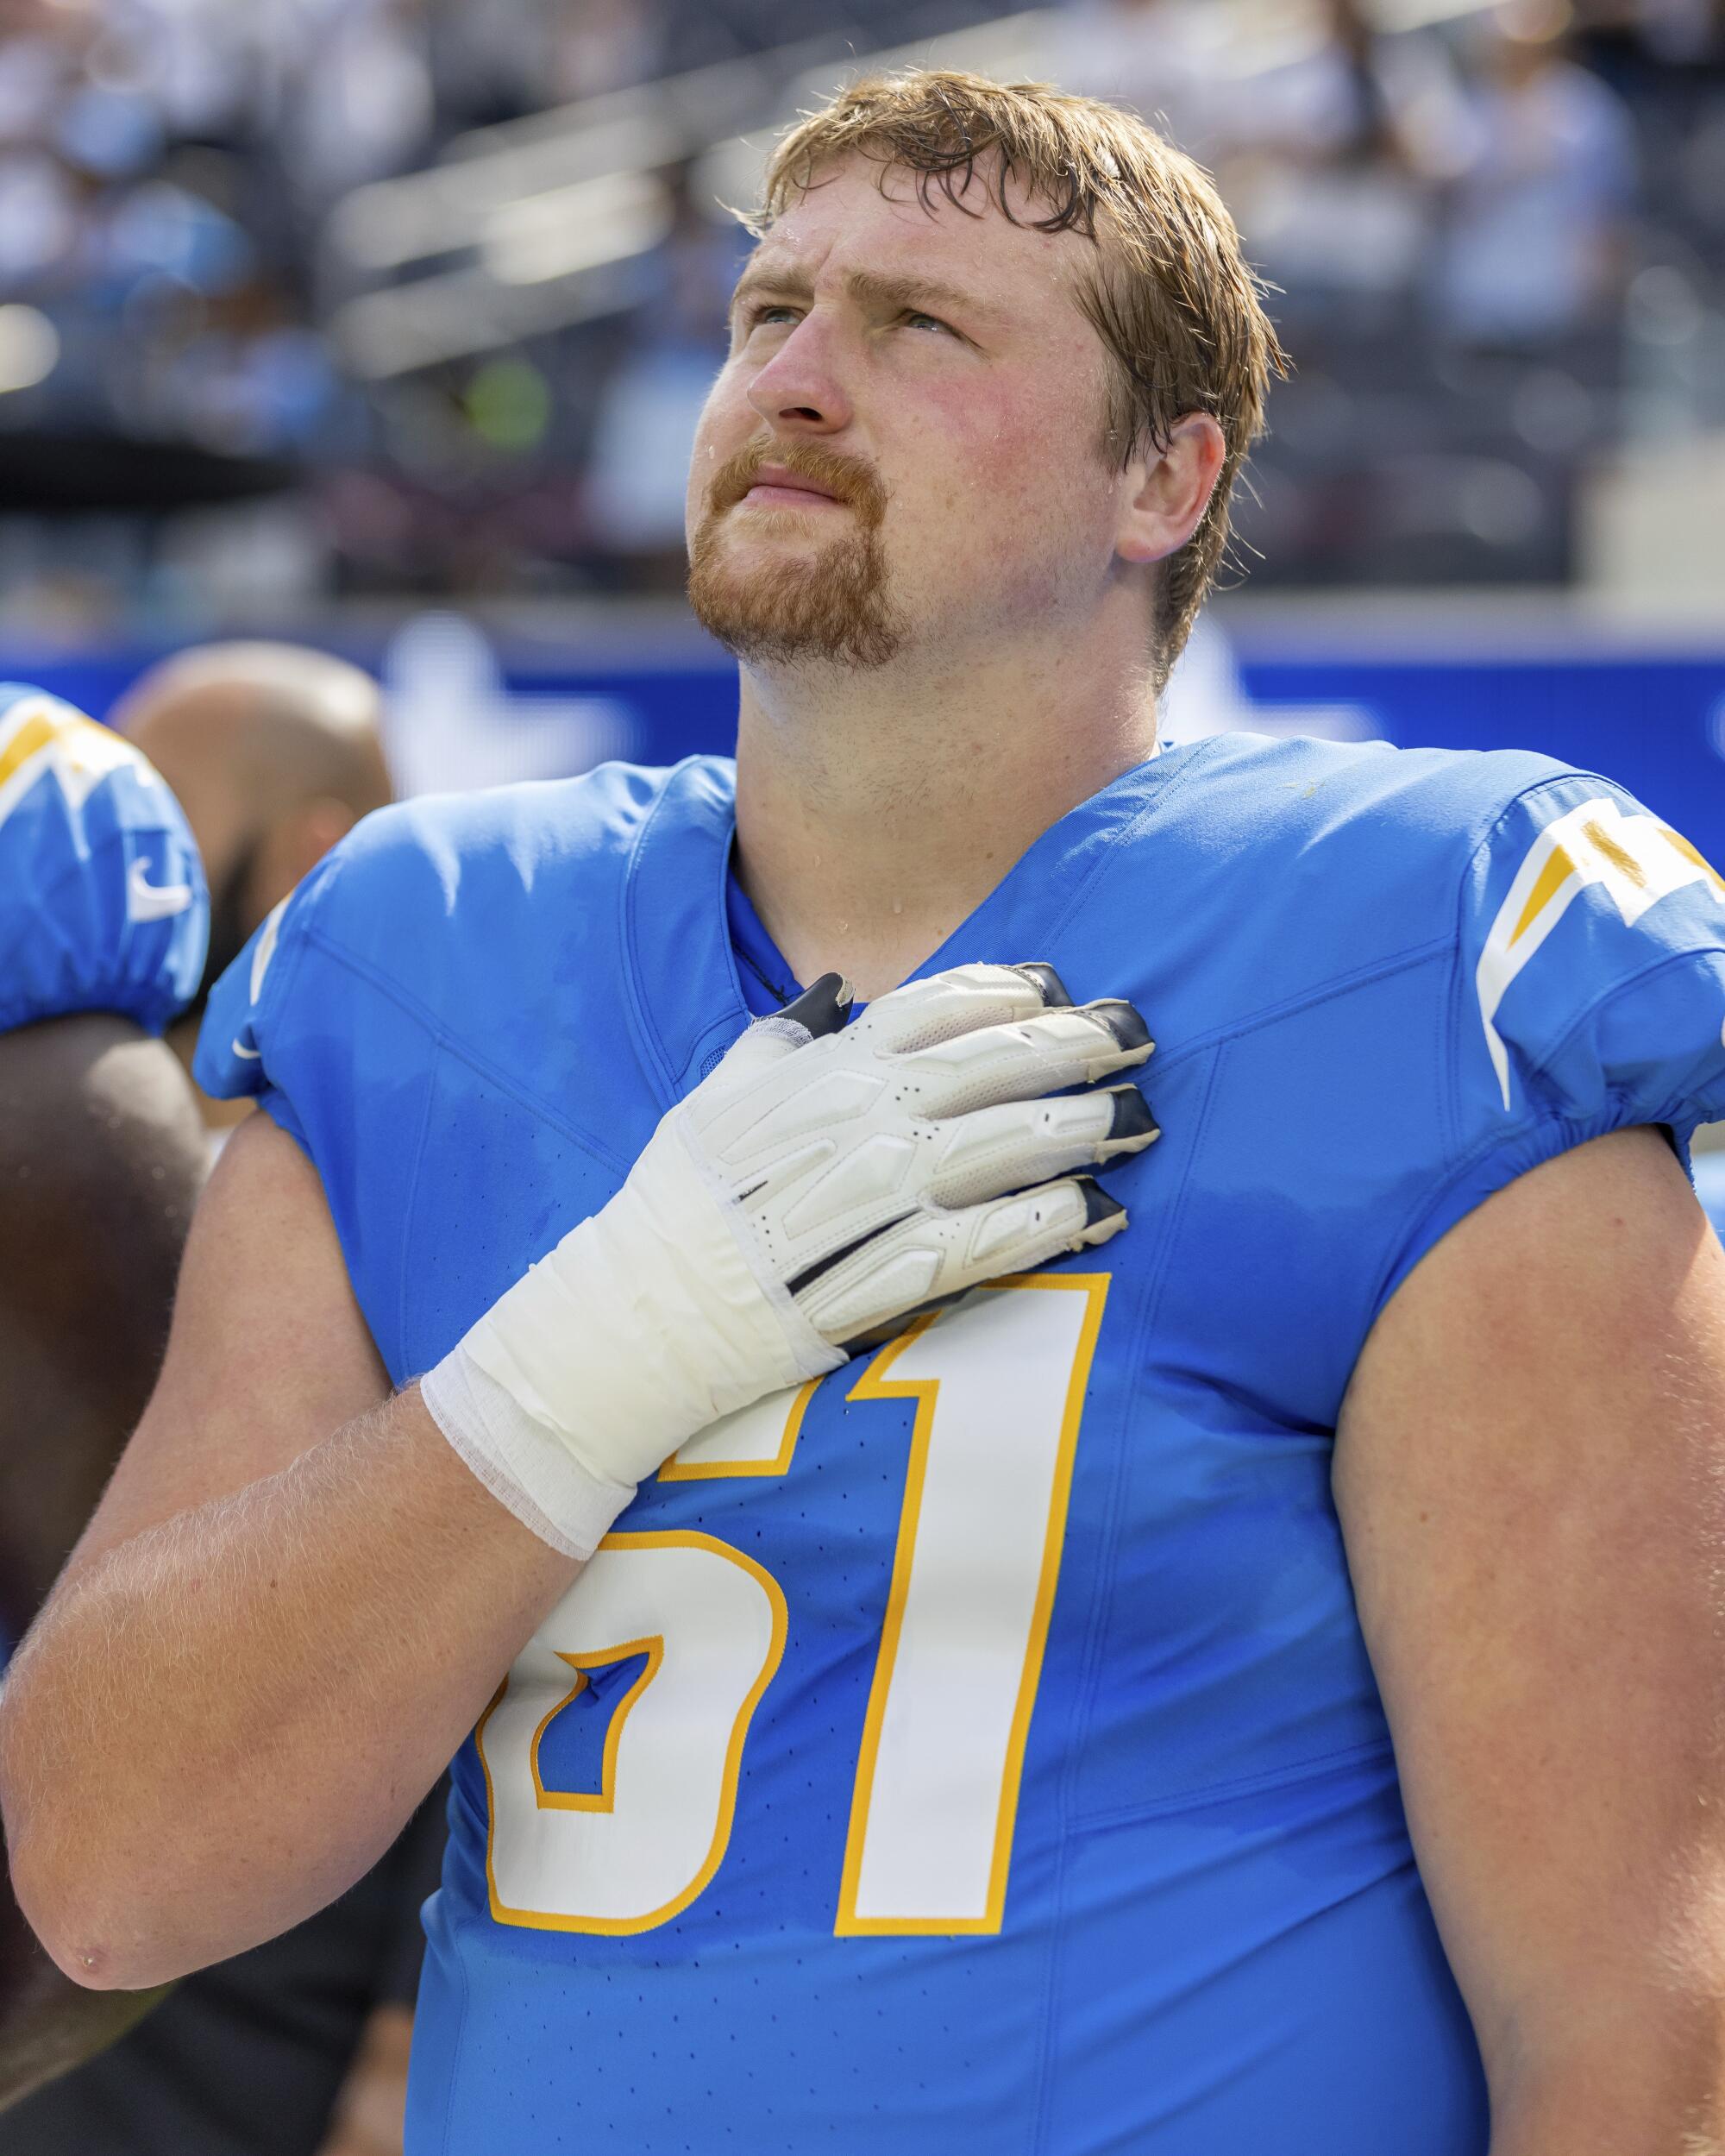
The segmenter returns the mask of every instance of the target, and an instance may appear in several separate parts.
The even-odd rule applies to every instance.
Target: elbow
[[[135,1832],[129,1832],[112,1802],[97,1807],[74,1776],[41,1772],[41,1746],[20,1719],[17,1698],[9,1688],[0,1717],[0,1795],[12,1906],[3,1911],[4,1924],[34,1935],[16,1942],[25,1958],[39,1948],[66,1977],[85,1990],[146,1990],[187,1971],[168,1966],[176,1937],[164,1895],[172,1890],[162,1862],[139,1862]]]
[[[97,1991],[147,1989],[182,1971],[164,1971],[161,1955],[150,1948],[135,1931],[136,1912],[117,1908],[91,1890],[92,1880],[65,1876],[59,1867],[34,1860],[28,1844],[9,1852],[12,1889],[18,1908],[41,1950],[66,1977],[84,1989]]]
[[[191,1964],[172,1966],[179,1939],[149,1883],[149,1869],[117,1860],[117,1853],[103,1850],[99,1838],[53,1830],[46,1821],[21,1822],[14,1807],[7,1822],[6,1853],[15,1908],[5,1913],[12,1926],[34,1935],[19,1942],[26,1956],[38,1947],[67,1978],[85,1990],[147,1990],[186,1973]]]
[[[99,1944],[72,1948],[65,1945],[51,1945],[44,1940],[44,1951],[59,1971],[83,1990],[96,1992],[133,1992],[154,1988],[150,1981],[121,1966],[117,1960],[108,1957]]]
[[[256,1945],[311,1913],[317,1902],[286,1909],[262,1908],[251,1894],[223,1895],[216,1883],[222,1868],[208,1841],[177,1841],[158,1830],[149,1835],[115,1831],[112,1823],[85,1821],[85,1830],[58,1818],[20,1830],[9,1853],[15,1904],[49,1959],[75,1984],[90,1991],[150,1992]]]
[[[171,1949],[141,1937],[128,1937],[120,1927],[90,1908],[50,1901],[27,1905],[20,1895],[20,1905],[43,1952],[62,1974],[82,1989],[97,1992],[141,1992],[154,1990],[190,1973],[194,1964],[177,1959]]]

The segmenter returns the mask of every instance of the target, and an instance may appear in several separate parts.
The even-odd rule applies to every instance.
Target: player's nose
[[[849,424],[856,415],[844,380],[842,358],[830,328],[812,314],[806,316],[752,380],[748,393],[751,405],[777,433],[821,435],[837,433]]]

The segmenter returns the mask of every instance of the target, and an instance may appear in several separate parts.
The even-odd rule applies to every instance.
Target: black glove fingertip
[[[1055,969],[1045,963],[1031,962],[1013,965],[1009,969],[1032,983],[1041,994],[1044,1006],[1051,1009],[1072,1007],[1073,1000]]]
[[[823,975],[784,1009],[782,1015],[803,1026],[814,1038],[833,1034],[842,1029],[849,1017],[854,996],[850,984],[839,974],[831,972]]]
[[[1113,1091],[1113,1119],[1108,1135],[1108,1142],[1159,1135],[1159,1126],[1145,1097],[1136,1086],[1127,1085]]]
[[[1105,1191],[1091,1178],[1078,1178],[1076,1184],[1083,1197],[1086,1210],[1085,1228],[1090,1228],[1101,1223],[1123,1216],[1126,1207]]]
[[[1087,1007],[1089,1013],[1111,1033],[1120,1050],[1130,1052],[1154,1046],[1147,1024],[1139,1012],[1129,1003],[1116,998],[1096,1001]]]

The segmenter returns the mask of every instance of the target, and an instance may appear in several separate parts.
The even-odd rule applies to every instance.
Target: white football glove
[[[640,1481],[700,1429],[757,1399],[838,1367],[850,1342],[883,1322],[989,1279],[1107,1240],[1126,1224],[1124,1209],[1073,1169],[1142,1149],[1158,1132],[1136,1086],[1045,1098],[1145,1061],[1153,1047],[1138,1013],[1120,1001],[1073,1007],[1051,968],[969,965],[887,993],[848,1027],[850,990],[829,975],[782,1015],[753,1023],[707,1078],[663,1118],[618,1193],[528,1272],[421,1382],[423,1401],[450,1443],[486,1487],[546,1541],[575,1556],[589,1555]]]

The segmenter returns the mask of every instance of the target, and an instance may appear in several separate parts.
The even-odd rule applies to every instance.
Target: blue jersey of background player
[[[1154,1017],[1159,1146],[1109,1179],[1139,1223],[1105,1254],[976,1299],[796,1396],[773,1399],[674,1458],[530,1644],[461,1761],[419,2026],[415,2150],[681,2147],[803,2149],[1288,2151],[1452,2156],[1486,2147],[1477,2048],[1421,1889],[1328,1493],[1331,1437],[1363,1341],[1398,1283],[1464,1212],[1543,1159],[1607,1130],[1725,1114],[1725,888],[1681,839],[1608,783],[1540,762],[1229,739],[1165,754],[1070,814],[1009,875],[945,958],[1037,951],[1079,995],[1105,982]],[[728,767],[696,763],[664,779],[637,772],[376,818],[304,886],[213,1000],[199,1072],[210,1088],[253,1090],[316,1162],[373,1335],[398,1383],[433,1363],[547,1242],[608,1197],[662,1109],[743,1022],[743,1000],[718,897],[731,831]],[[656,1644],[620,1637],[611,1605],[676,1537],[711,1537],[782,1593],[787,1632],[764,1695],[707,1739],[741,1748],[723,1822],[705,1782],[656,1788],[651,1690],[718,1610],[668,1607]],[[967,1446],[1038,1487],[1047,1517],[993,1569],[963,1539]],[[913,1663],[900,1600],[927,1597]],[[1240,909],[1242,866],[1278,903]],[[545,2013],[568,2040],[522,2041]],[[561,955],[583,922],[579,975]]]
[[[198,854],[179,805],[149,764],[119,735],[39,690],[0,684],[0,1031],[92,1009],[117,1013],[158,1036],[198,986],[208,931],[208,901]]]

